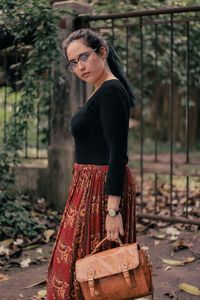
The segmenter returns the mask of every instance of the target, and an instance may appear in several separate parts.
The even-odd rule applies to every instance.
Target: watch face
[[[109,211],[109,215],[113,217],[114,215],[115,217],[116,213],[114,209],[110,209]]]

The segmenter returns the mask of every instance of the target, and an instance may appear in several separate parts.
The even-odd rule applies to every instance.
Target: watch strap
[[[109,216],[113,216],[113,217],[119,214],[120,213],[120,209],[111,209],[113,208],[109,209],[108,208],[107,213]]]

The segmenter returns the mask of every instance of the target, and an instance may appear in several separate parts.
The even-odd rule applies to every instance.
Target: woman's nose
[[[85,68],[84,62],[83,64],[81,61],[78,61],[77,68],[79,70],[84,70]]]

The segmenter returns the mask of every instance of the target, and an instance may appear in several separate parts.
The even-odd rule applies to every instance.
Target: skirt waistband
[[[73,170],[81,171],[79,170],[86,171],[95,171],[93,170],[99,171],[99,170],[103,171],[107,171],[108,169],[108,165],[102,165],[88,164],[84,164],[74,163],[73,166]]]

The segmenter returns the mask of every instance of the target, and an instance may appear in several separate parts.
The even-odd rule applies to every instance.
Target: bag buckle
[[[128,287],[130,287],[130,288],[134,286],[135,288],[136,284],[134,279],[134,282],[131,281],[130,274],[128,267],[128,262],[127,260],[123,260],[122,265],[122,273],[125,281]]]
[[[90,270],[88,273],[88,284],[91,296],[94,297],[99,295],[99,291],[96,289],[95,288],[95,283],[94,278],[95,272],[94,270]]]

